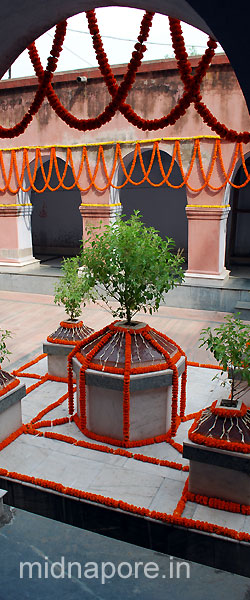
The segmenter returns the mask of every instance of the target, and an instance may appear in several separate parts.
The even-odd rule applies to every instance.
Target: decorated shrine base
[[[27,388],[27,396],[22,400],[23,427],[0,444],[0,487],[9,491],[4,500],[15,506],[69,522],[91,530],[188,559],[248,575],[250,560],[250,507],[229,503],[190,494],[188,490],[188,460],[182,457],[182,443],[188,439],[187,433],[197,412],[223,396],[224,391],[217,380],[211,381],[217,371],[209,368],[188,367],[188,378],[186,420],[179,425],[175,438],[169,441],[126,449],[89,440],[68,416],[67,383],[46,374],[47,362],[45,354],[16,372]]]

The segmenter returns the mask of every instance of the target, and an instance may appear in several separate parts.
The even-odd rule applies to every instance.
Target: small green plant
[[[0,365],[1,365],[7,356],[8,361],[9,360],[8,357],[11,353],[8,349],[6,343],[6,341],[7,339],[12,337],[11,334],[12,333],[8,330],[4,330],[0,328]]]
[[[55,293],[54,302],[59,305],[64,305],[65,311],[71,320],[75,320],[81,315],[82,305],[85,306],[86,302],[89,298],[89,282],[83,272],[79,272],[79,257],[71,257],[63,260],[62,267],[62,276],[59,283],[55,286]]]
[[[214,334],[210,327],[202,330],[200,340],[201,342],[200,347],[205,345],[212,353],[222,368],[222,372],[228,372],[228,381],[231,388],[230,398],[228,405],[234,406],[240,398],[245,394],[250,383],[250,327],[246,325],[240,320],[239,315],[232,315],[225,317],[225,323],[214,329]],[[224,379],[221,384],[225,386],[227,383]],[[246,382],[246,384],[242,386],[242,382]]]
[[[126,318],[126,323],[130,324],[135,314],[141,310],[152,313],[158,310],[165,293],[183,281],[184,276],[182,265],[184,259],[179,251],[175,255],[173,251],[175,244],[171,238],[162,239],[158,233],[153,227],[147,228],[141,221],[141,216],[137,210],[127,221],[119,217],[113,224],[100,228],[92,228],[88,230],[88,236],[82,250],[81,261],[92,286],[97,286],[98,294],[110,309],[114,317]],[[118,308],[111,307],[109,303],[111,298],[119,303]]]

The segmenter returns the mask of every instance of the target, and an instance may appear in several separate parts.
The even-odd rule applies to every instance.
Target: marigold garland
[[[35,149],[35,161],[34,172],[31,173],[29,164],[30,160],[27,149],[23,148],[22,172],[20,176],[16,153],[18,149],[12,149],[7,174],[4,162],[5,151],[0,150],[0,167],[2,174],[3,184],[0,188],[0,192],[9,192],[16,195],[20,189],[25,193],[32,189],[40,194],[46,190],[55,191],[61,187],[66,190],[76,188],[85,193],[94,187],[97,191],[103,192],[111,187],[115,189],[121,189],[129,183],[134,186],[139,186],[146,181],[153,187],[159,187],[165,185],[173,189],[180,189],[186,185],[191,192],[198,193],[207,188],[217,192],[225,188],[228,183],[235,189],[242,189],[250,182],[250,174],[247,169],[245,161],[242,143],[237,143],[234,149],[231,163],[227,173],[223,160],[221,145],[221,141],[216,138],[211,158],[211,164],[206,174],[201,155],[201,143],[199,138],[194,139],[194,145],[190,163],[185,174],[182,161],[180,141],[173,138],[174,147],[170,166],[166,173],[163,166],[158,139],[153,142],[152,152],[149,166],[145,168],[141,146],[142,141],[135,141],[134,153],[132,161],[128,171],[124,162],[121,149],[121,142],[115,142],[113,163],[109,173],[105,160],[103,144],[99,144],[98,153],[95,166],[92,172],[88,155],[87,145],[82,147],[80,165],[76,174],[71,148],[67,147],[67,154],[64,172],[60,175],[55,147],[50,147],[50,154],[48,174],[45,174],[40,147]],[[238,158],[241,160],[246,178],[242,184],[236,185],[232,179]],[[200,186],[196,188],[189,184],[195,161],[198,165],[202,182]],[[181,184],[175,185],[170,182],[170,176],[177,160],[178,162],[182,178]],[[156,183],[150,176],[151,170],[157,160],[162,179]],[[215,165],[220,167],[220,176],[221,184],[216,186],[212,184],[211,180]],[[138,157],[142,170],[142,177],[138,182],[132,178]],[[74,180],[71,186],[65,185],[64,181],[67,174],[67,167],[70,163]],[[36,175],[40,165],[44,184],[42,188],[37,188],[35,184]],[[116,185],[114,177],[117,168],[121,168],[124,175],[121,185]],[[188,206],[195,208],[228,208],[228,205],[204,205],[196,204]],[[57,173],[58,184],[52,188],[50,182],[54,165]],[[88,182],[85,187],[79,182],[84,166]],[[2,204],[0,207],[4,210],[12,206],[25,208],[26,204]],[[99,169],[102,173],[103,185],[99,185],[97,181]],[[102,204],[89,203],[88,206],[102,206]],[[23,185],[27,177],[30,184]]]
[[[41,360],[47,356],[47,354],[45,353],[43,353],[39,355],[34,359],[21,366],[21,367],[17,369],[12,371],[13,375],[17,375],[20,376],[22,372],[35,364],[37,364]]]
[[[10,382],[10,383],[6,385],[1,389],[0,390],[0,397],[5,395],[6,394],[10,391],[17,387],[20,383],[20,380],[18,379],[14,379],[14,380]]]
[[[57,63],[62,49],[64,38],[66,33],[67,21],[63,21],[56,26],[54,38],[51,51],[47,61],[46,69],[39,80],[39,85],[33,101],[21,121],[14,126],[9,128],[6,128],[0,125],[0,138],[11,138],[16,137],[23,133],[31,122],[34,116],[38,111],[42,104],[45,98],[48,86],[49,86],[52,79],[53,74],[56,69]]]
[[[188,435],[189,439],[195,443],[209,447],[214,448],[236,452],[239,452],[245,454],[250,454],[250,445],[242,442],[232,442],[212,437],[208,437],[202,434],[197,433],[193,430],[195,430],[203,413],[204,409],[203,409],[197,413],[194,421],[189,431]]]
[[[0,477],[12,479],[41,487],[45,489],[50,489],[64,495],[72,496],[80,499],[94,502],[114,508],[148,517],[162,522],[194,529],[200,531],[211,533],[219,535],[240,541],[250,542],[250,534],[243,532],[237,532],[236,530],[205,522],[181,517],[176,515],[172,515],[140,507],[118,500],[89,492],[85,492],[75,488],[65,486],[57,482],[45,480],[41,478],[34,477],[12,471],[10,472],[6,469],[0,467]]]
[[[82,119],[75,117],[62,105],[51,84],[52,79],[62,47],[66,30],[67,20],[57,25],[50,58],[48,58],[46,70],[44,71],[34,42],[28,47],[29,55],[39,82],[39,86],[34,99],[29,109],[20,122],[11,128],[0,127],[0,137],[14,137],[23,133],[39,109],[46,95],[51,106],[58,116],[71,127],[83,131],[96,129],[111,120],[118,109],[129,122],[135,126],[144,130],[154,130],[173,124],[184,114],[192,101],[196,110],[206,124],[221,137],[229,141],[250,142],[250,132],[239,132],[228,128],[214,117],[211,112],[201,100],[200,86],[214,55],[217,44],[213,39],[209,38],[206,51],[199,61],[195,75],[192,75],[192,70],[185,47],[180,21],[169,17],[170,31],[178,68],[184,85],[184,92],[178,103],[167,116],[157,119],[148,120],[137,115],[130,105],[125,103],[126,97],[134,82],[136,73],[141,63],[146,47],[144,43],[147,39],[154,13],[145,12],[141,23],[140,32],[124,77],[120,85],[118,86],[104,50],[94,9],[86,12],[88,23],[93,45],[101,72],[112,99],[101,114],[94,118]]]
[[[220,510],[236,513],[247,515],[250,515],[250,505],[246,505],[217,498],[205,496],[206,495],[195,494],[187,490],[185,496],[186,501],[194,502],[199,504]]]
[[[143,16],[140,31],[137,42],[125,75],[121,83],[111,101],[100,115],[94,118],[86,119],[79,119],[67,111],[61,103],[58,97],[54,91],[50,82],[47,87],[46,93],[49,103],[59,117],[69,126],[82,131],[97,129],[112,119],[119,107],[125,100],[130,89],[135,79],[135,75],[141,63],[146,47],[144,43],[147,39],[152,22],[153,13],[146,12]],[[102,45],[101,40],[99,40],[97,23],[94,10],[87,11],[86,15],[88,20],[91,34],[93,37],[93,45],[98,57],[102,54]],[[29,47],[29,55],[39,81],[41,81],[44,73],[42,65],[34,42]],[[100,58],[103,69],[105,73],[105,80],[109,81],[111,76],[109,64],[104,62],[103,55]]]

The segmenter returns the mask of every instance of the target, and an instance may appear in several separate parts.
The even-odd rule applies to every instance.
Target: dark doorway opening
[[[183,249],[183,254],[187,259],[187,244],[188,227],[185,209],[187,203],[186,188],[185,186],[179,189],[174,189],[165,184],[159,187],[152,186],[149,182],[145,182],[137,186],[128,182],[120,191],[120,201],[122,205],[122,213],[129,217],[135,209],[139,210],[142,215],[142,219],[146,226],[151,226],[155,227],[163,238],[167,236],[173,238],[176,244],[176,249]],[[163,180],[157,157],[155,157],[149,177],[153,183],[158,183]],[[180,168],[175,161],[169,181],[174,185],[180,185],[182,178]],[[137,182],[143,178],[143,173],[138,156],[131,179]],[[161,158],[165,173],[168,171],[171,163],[171,156],[164,151],[160,151]],[[149,166],[152,154],[152,150],[145,150],[142,154],[146,171]],[[125,180],[125,174],[121,171],[118,178],[118,185],[121,185]],[[127,172],[132,165],[133,155],[130,160],[126,165]]]
[[[250,181],[247,185],[239,189],[231,187],[230,202],[231,210],[229,214],[227,230],[227,243],[226,262],[227,268],[231,268],[235,265],[245,266],[250,267]],[[233,181],[236,185],[240,185],[247,179],[242,164],[237,171]],[[248,157],[245,162],[248,171],[250,172],[250,157]]]
[[[82,234],[82,218],[79,209],[81,202],[81,196],[78,187],[68,191],[60,187],[55,192],[48,189],[41,193],[32,191],[31,196],[31,201],[33,208],[31,223],[32,231],[33,255],[40,260],[44,261],[59,257],[75,256],[79,251]],[[36,188],[41,190],[44,186],[44,180],[41,169],[39,167],[35,182]],[[68,187],[72,186],[74,182],[72,171],[68,166],[64,184]],[[59,182],[54,165],[49,183],[52,188],[56,188]],[[60,175],[61,177],[65,167],[65,163],[61,158],[57,158]],[[49,165],[49,160],[43,166],[46,176],[48,175]]]

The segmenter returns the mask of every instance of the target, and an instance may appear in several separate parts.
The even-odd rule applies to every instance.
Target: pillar
[[[100,220],[103,226],[107,225],[111,223],[121,214],[121,207],[120,203],[109,203],[110,195],[108,189],[106,193],[101,196],[101,199],[95,194],[82,195],[82,202],[79,208],[82,217],[83,223],[83,240],[85,240],[87,236],[87,226],[93,226],[100,227]],[[87,203],[86,200],[91,200]]]
[[[12,204],[0,205],[0,237],[1,241],[0,246],[0,266],[24,266],[38,261],[33,257],[31,227],[31,222],[32,206],[29,204],[18,204],[13,202]]]
[[[219,205],[209,206],[187,206],[186,211],[188,222],[188,269],[186,272],[186,277],[221,279],[228,278],[229,274],[225,267],[225,254],[227,221],[230,208],[226,206]]]

